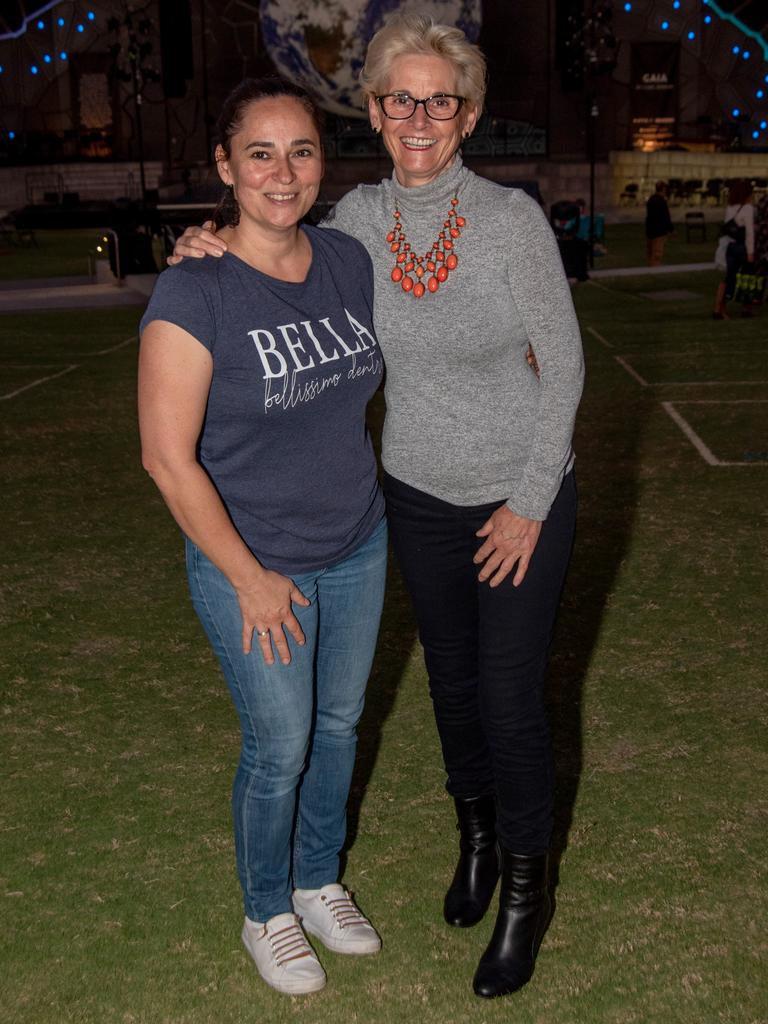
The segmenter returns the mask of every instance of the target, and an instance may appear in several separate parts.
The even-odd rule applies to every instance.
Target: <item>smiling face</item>
[[[231,137],[229,158],[222,147],[218,146],[215,154],[219,175],[226,185],[232,185],[240,210],[240,227],[254,226],[272,232],[293,229],[315,202],[323,173],[323,160],[320,139],[312,117],[299,100],[288,95],[255,100],[245,108],[240,129]]]
[[[465,102],[454,119],[441,121],[432,119],[427,115],[423,105],[419,105],[409,118],[402,120],[387,118],[375,98],[369,98],[369,115],[373,128],[381,131],[382,139],[393,161],[399,182],[407,188],[427,184],[439,176],[451,163],[464,135],[470,134],[477,122],[477,110]],[[404,92],[417,99],[425,99],[440,93],[459,95],[456,70],[448,60],[437,55],[417,54],[405,54],[394,59],[381,94]]]

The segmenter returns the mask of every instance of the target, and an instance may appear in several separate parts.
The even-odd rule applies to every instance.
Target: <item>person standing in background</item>
[[[728,199],[720,235],[730,239],[725,252],[726,270],[725,279],[719,283],[716,293],[713,318],[719,320],[729,319],[726,304],[734,297],[738,274],[755,261],[755,213],[752,201],[753,193],[751,182],[745,179],[735,179],[729,186]]]
[[[667,200],[668,188],[666,181],[657,181],[654,193],[647,199],[646,210],[645,230],[647,242],[647,266],[658,266],[662,263],[666,239],[674,231]]]

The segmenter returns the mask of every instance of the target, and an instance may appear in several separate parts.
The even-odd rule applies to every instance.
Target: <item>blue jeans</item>
[[[372,663],[383,602],[387,548],[387,525],[383,519],[370,538],[345,560],[330,567],[291,577],[312,604],[293,608],[307,639],[302,648],[287,634],[292,662],[267,666],[257,644],[251,654],[243,655],[241,614],[234,589],[227,579],[194,544],[187,540],[187,569],[193,604],[223,670],[240,721],[242,742],[232,799],[236,854],[246,916],[260,922],[291,910],[291,887],[315,889],[338,880],[339,854],[346,836],[346,808],[356,749],[356,727],[363,709],[365,688]]]

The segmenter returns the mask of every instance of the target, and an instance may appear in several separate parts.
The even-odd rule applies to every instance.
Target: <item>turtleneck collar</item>
[[[392,180],[393,192],[399,204],[405,208],[418,209],[423,209],[430,206],[434,203],[448,202],[458,191],[468,172],[464,166],[460,153],[457,152],[452,164],[435,179],[428,184],[410,187],[403,186],[397,179],[396,171],[393,171]]]

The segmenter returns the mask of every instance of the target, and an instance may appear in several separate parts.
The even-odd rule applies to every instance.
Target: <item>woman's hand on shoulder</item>
[[[226,243],[215,234],[213,221],[205,221],[202,226],[194,226],[186,228],[182,235],[176,241],[172,255],[166,259],[169,266],[177,265],[185,258],[201,258],[208,255],[218,257],[222,256],[227,249]]]
[[[542,522],[518,515],[505,505],[500,505],[475,535],[486,539],[472,560],[477,564],[484,563],[478,577],[481,582],[488,580],[491,587],[497,587],[517,565],[517,569],[512,582],[517,587],[523,582],[542,527]]]
[[[292,603],[306,608],[311,603],[290,578],[271,570],[262,570],[252,582],[235,588],[243,619],[243,651],[247,654],[251,652],[255,633],[266,665],[274,664],[276,652],[282,663],[289,664],[291,657],[285,630],[302,646],[305,642],[304,632],[293,611]]]

